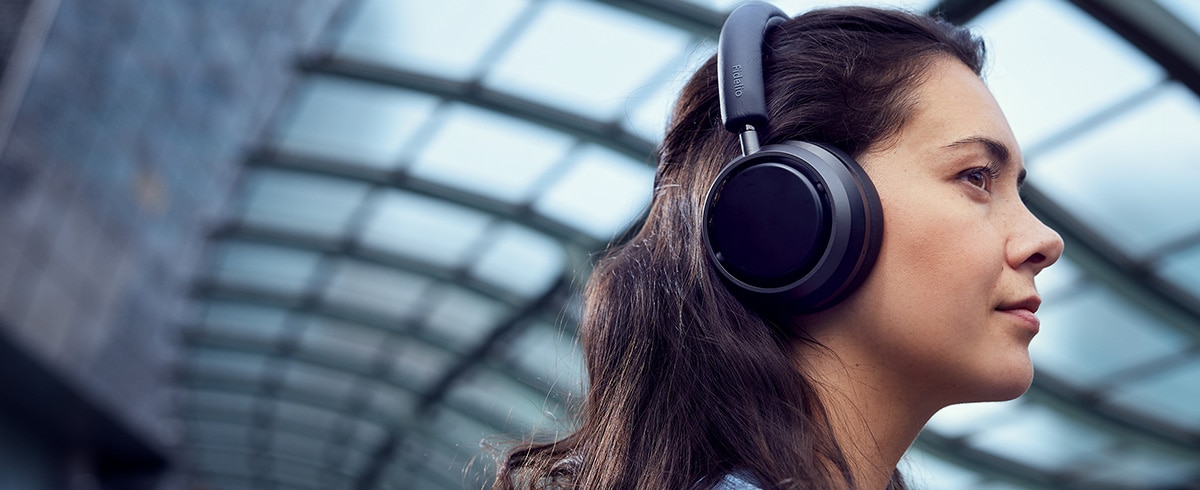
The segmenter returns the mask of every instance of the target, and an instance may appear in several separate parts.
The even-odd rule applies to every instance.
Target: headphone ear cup
[[[703,218],[705,243],[710,259],[734,290],[776,307],[797,311],[816,311],[831,306],[846,297],[865,279],[877,258],[882,235],[882,210],[875,187],[855,160],[836,148],[808,142],[792,141],[766,147],[733,161],[722,170],[708,194]]]

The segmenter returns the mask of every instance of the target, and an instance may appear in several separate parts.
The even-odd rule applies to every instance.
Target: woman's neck
[[[855,487],[864,490],[882,490],[887,488],[898,462],[936,409],[924,400],[905,392],[873,363],[859,361],[851,356],[839,356],[834,352],[845,352],[833,347],[803,346],[802,350],[803,368],[815,385],[837,441],[854,477]]]

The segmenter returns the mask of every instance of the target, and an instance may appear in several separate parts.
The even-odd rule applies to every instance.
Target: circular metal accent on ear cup
[[[773,308],[795,312],[816,311],[829,307],[848,296],[867,276],[877,258],[882,235],[882,210],[876,191],[866,174],[852,158],[835,148],[809,142],[789,141],[782,144],[770,145],[733,161],[721,171],[708,194],[704,212],[704,239],[710,259],[734,291]],[[749,184],[772,179],[779,178],[790,182],[779,186],[802,195],[783,199],[766,198],[755,193]],[[796,256],[762,258],[756,254],[795,250]],[[791,230],[810,234],[798,239],[780,230]],[[745,245],[752,240],[776,243]]]
[[[823,192],[819,192],[812,176],[804,175],[794,167],[766,159],[748,163],[729,175],[714,197],[709,214],[708,224],[716,257],[731,275],[746,283],[769,287],[785,286],[806,274],[821,259],[829,233],[828,206]]]

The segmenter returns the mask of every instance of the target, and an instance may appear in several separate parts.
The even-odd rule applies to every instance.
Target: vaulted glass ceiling
[[[570,427],[570,406],[582,395],[582,365],[574,333],[577,299],[594,255],[635,221],[650,197],[654,150],[672,99],[693,68],[712,53],[721,20],[738,1],[630,0],[352,0],[297,66],[293,89],[248,158],[230,220],[211,234],[209,259],[193,288],[194,303],[180,363],[179,414],[187,435],[184,453],[188,469],[212,488],[467,488],[485,485],[494,466],[488,445]],[[1118,0],[930,0],[899,2],[904,8],[939,11],[970,26],[988,42],[991,61],[985,75],[1026,153],[1028,204],[1067,240],[1066,257],[1039,277],[1044,328],[1030,348],[1039,372],[1030,393],[1012,402],[951,406],[933,419],[902,465],[915,488],[1189,488],[1200,486],[1200,217],[1200,137],[1200,7],[1188,0],[1125,2]],[[776,2],[793,14],[818,2]]]

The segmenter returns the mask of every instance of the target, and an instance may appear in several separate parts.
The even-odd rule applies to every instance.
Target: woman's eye
[[[992,176],[987,169],[981,168],[967,170],[963,177],[968,183],[985,191],[990,191],[991,184],[993,176]]]

